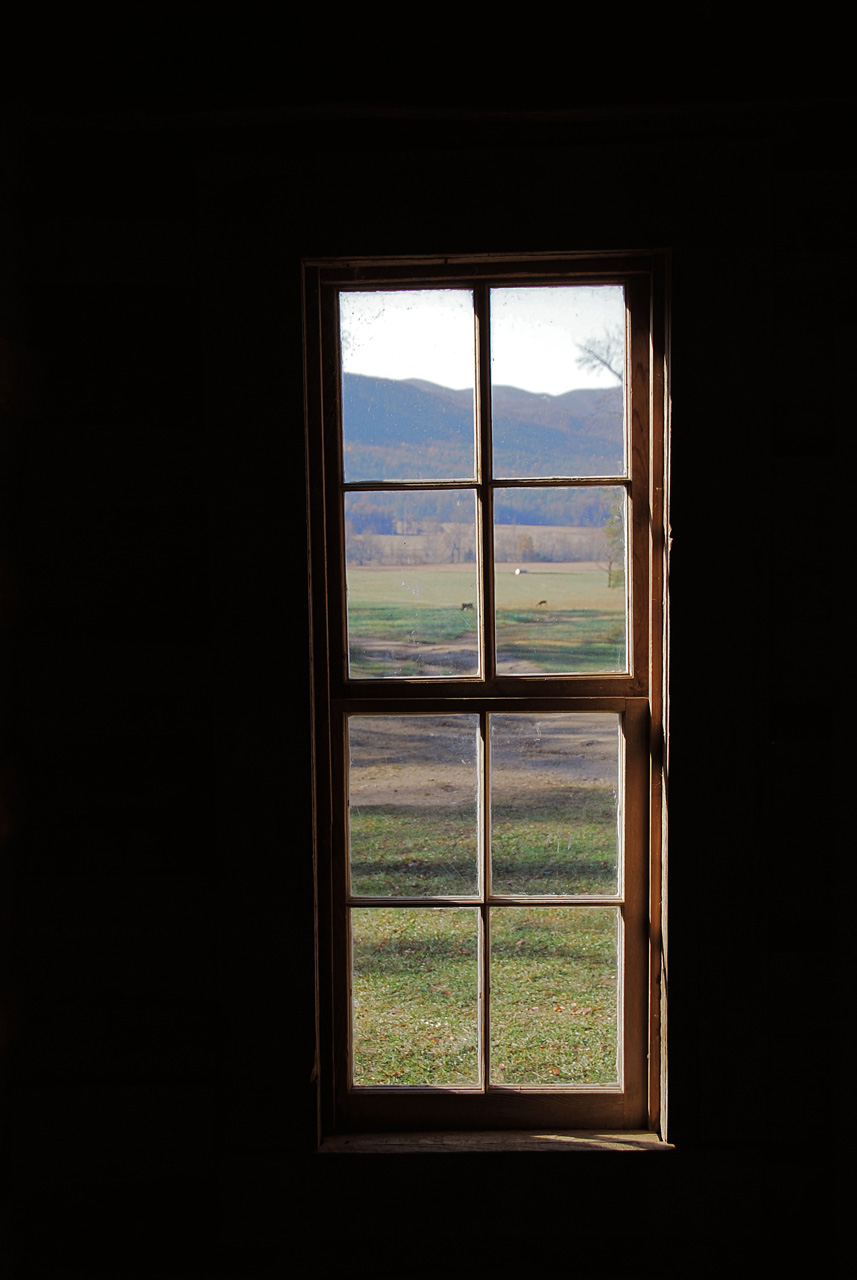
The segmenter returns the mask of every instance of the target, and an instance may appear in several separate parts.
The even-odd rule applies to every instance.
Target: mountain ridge
[[[343,377],[343,433],[347,481],[382,479],[449,479],[473,475],[473,390],[448,388],[422,379],[397,380],[347,373]],[[500,385],[493,387],[492,405],[495,475],[512,477],[617,475],[623,472],[623,388],[578,388],[553,396]]]

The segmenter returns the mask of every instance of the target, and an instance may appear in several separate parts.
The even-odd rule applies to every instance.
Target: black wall
[[[842,429],[851,416],[848,339],[854,263],[850,201],[851,104],[824,100],[476,116],[335,107],[210,114],[44,112],[10,118],[0,158],[9,199],[0,234],[0,355],[3,575],[10,587],[3,625],[2,825],[4,1069],[9,1251],[23,1275],[103,1265],[105,1274],[251,1274],[292,1257],[320,1219],[327,1248],[351,1228],[368,1259],[381,1228],[399,1241],[445,1233],[463,1259],[476,1161],[339,1163],[315,1156],[313,941],[300,258],[314,255],[669,248],[673,251],[672,718],[670,782],[670,1136],[677,1150],[656,1163],[490,1158],[496,1225],[510,1213],[549,1255],[585,1257],[593,1232],[639,1244],[656,1227],[667,1246],[791,1240],[825,1171],[845,1048],[836,1009],[841,769],[837,741],[847,636]]]

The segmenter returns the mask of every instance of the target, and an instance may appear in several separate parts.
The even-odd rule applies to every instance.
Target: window
[[[323,1132],[480,1128],[658,1129],[661,1110],[661,744],[664,739],[664,276],[662,256],[647,254],[510,259],[318,262],[304,264],[318,914],[320,1080]]]

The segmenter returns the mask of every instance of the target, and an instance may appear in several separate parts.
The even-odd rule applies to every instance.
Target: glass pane
[[[503,907],[490,909],[491,1054],[490,1081],[495,1084],[573,1085],[618,1083],[618,948],[619,908],[600,907]]]
[[[430,492],[357,492],[345,494],[345,531],[349,675],[353,678],[406,677],[444,677],[479,673],[479,603],[476,555],[476,502],[473,490],[446,490]]]
[[[491,773],[491,857],[493,893],[546,895],[609,894],[618,893],[619,831],[619,716],[610,714],[585,713],[569,715],[491,715],[490,720]]]
[[[350,890],[353,896],[458,896],[478,893],[478,780],[477,763],[479,720],[477,715],[352,716],[349,720],[349,769]]]
[[[427,1086],[474,1085],[479,1083],[478,908],[363,908],[352,910],[352,1043],[353,1083],[358,1086],[397,1085]]]
[[[619,476],[625,474],[624,414],[625,314],[623,289],[619,286],[590,287],[506,288],[491,290],[492,407],[495,477],[554,477]]]
[[[497,489],[495,499],[495,617],[498,672],[502,674],[613,672],[627,671],[627,643],[625,493],[618,487],[595,486],[582,488]]]
[[[340,327],[343,380],[343,444],[345,481],[396,479],[472,479],[475,465],[475,336],[472,293],[467,290],[411,290],[390,292],[340,293]]]

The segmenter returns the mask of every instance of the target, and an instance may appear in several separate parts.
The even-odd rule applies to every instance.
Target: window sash
[[[527,261],[519,265],[489,261],[305,264],[307,406],[315,720],[316,822],[318,834],[319,953],[321,968],[319,1039],[322,1051],[322,1105],[327,1129],[557,1126],[584,1128],[644,1128],[657,1113],[658,1064],[648,1069],[645,1060],[658,978],[649,956],[653,938],[659,943],[659,872],[650,877],[649,835],[660,821],[659,794],[651,806],[650,747],[653,709],[659,716],[662,603],[653,599],[650,585],[663,586],[651,535],[661,517],[661,444],[651,453],[653,302],[658,302],[651,257],[614,258]],[[482,488],[482,633],[493,631],[493,493],[498,488],[569,483],[569,478],[493,480],[490,473],[490,367],[482,350],[477,391],[484,471],[471,483],[342,483],[340,377],[335,299],[339,288],[441,285],[472,285],[480,297],[496,285],[623,283],[627,318],[627,476],[572,478],[575,485],[620,484],[627,494],[628,672],[498,676],[489,641],[482,675],[424,680],[417,678],[349,679],[346,668],[345,561],[341,493],[362,489]],[[626,848],[621,969],[622,1085],[450,1088],[406,1086],[349,1088],[350,991],[345,880],[345,727],[349,714],[465,711],[620,710],[627,737],[623,842]],[[383,899],[385,905],[407,905],[406,900]],[[371,899],[353,898],[354,905],[369,905]]]
[[[481,336],[477,387],[477,421],[480,425],[482,470],[474,482],[481,488],[481,528],[478,532],[483,606],[483,675],[446,678],[386,677],[379,681],[348,678],[348,644],[345,578],[345,534],[340,493],[362,491],[436,491],[474,487],[457,481],[415,482],[343,482],[341,377],[338,332],[338,291],[354,284],[338,275],[328,288],[321,288],[317,300],[323,361],[315,369],[321,385],[321,404],[315,427],[324,441],[325,568],[327,581],[326,626],[330,633],[329,657],[337,656],[328,673],[331,694],[338,698],[369,696],[381,685],[390,686],[389,696],[396,698],[407,683],[409,696],[442,696],[446,689],[474,682],[499,694],[524,694],[527,680],[562,682],[565,693],[589,696],[612,693],[635,697],[647,693],[649,670],[649,473],[650,279],[625,272],[606,278],[583,277],[580,283],[622,283],[626,298],[626,403],[628,476],[568,477],[546,481],[496,479],[490,476],[490,364]],[[626,611],[628,638],[628,673],[542,673],[535,677],[497,674],[493,635],[485,623],[494,617],[493,493],[500,488],[563,485],[583,488],[606,483],[622,487],[627,493]],[[504,276],[489,283],[578,283],[578,279],[557,281],[554,264],[550,278]],[[391,283],[384,278],[371,282],[372,289]],[[310,467],[311,494],[316,479]],[[359,283],[369,286],[362,271]],[[479,324],[480,336],[488,326]]]
[[[619,1091],[629,1104],[644,1088],[640,1079],[641,1043],[645,1019],[640,1003],[646,985],[638,980],[646,968],[646,884],[638,856],[625,857],[625,850],[637,851],[645,844],[648,812],[646,754],[648,711],[646,699],[576,701],[573,711],[620,714],[624,734],[620,761],[621,799],[620,881],[615,894],[592,895],[582,894],[495,894],[487,891],[487,864],[490,854],[487,824],[482,824],[483,891],[474,895],[433,897],[352,895],[347,892],[347,798],[343,792],[343,810],[334,824],[343,836],[336,849],[334,917],[341,923],[335,930],[337,1008],[335,1022],[346,1030],[341,1061],[346,1072],[341,1081],[339,1108],[342,1113],[366,1112],[372,1105],[355,1097],[393,1094],[401,1100],[395,1104],[396,1114],[409,1114],[407,1098],[416,1093],[434,1098],[438,1111],[444,1110],[444,1097],[450,1093],[473,1096],[520,1094],[568,1094],[576,1105],[583,1094]],[[618,955],[619,1063],[618,1085],[506,1085],[489,1082],[483,1069],[482,1084],[462,1086],[351,1086],[350,1078],[352,1057],[350,1035],[352,1015],[350,916],[351,907],[423,908],[460,906],[476,907],[481,913],[481,972],[484,978],[489,971],[487,915],[489,910],[534,906],[596,908],[600,906],[619,908],[622,924]],[[347,775],[348,714],[343,714],[337,741],[341,752],[335,770],[344,780]],[[526,712],[519,702],[491,706],[492,713]],[[483,768],[480,778],[484,805],[488,803],[489,777]],[[482,1035],[490,1023],[490,1006],[480,1012]],[[438,707],[437,714],[453,714],[462,707]],[[572,709],[564,702],[554,713],[569,713]],[[529,709],[549,715],[542,703]],[[429,1105],[423,1097],[417,1105],[421,1113]],[[488,1047],[483,1042],[481,1050],[484,1064]],[[384,704],[384,714],[391,714],[389,704]],[[417,704],[417,710],[425,712],[425,704]]]

